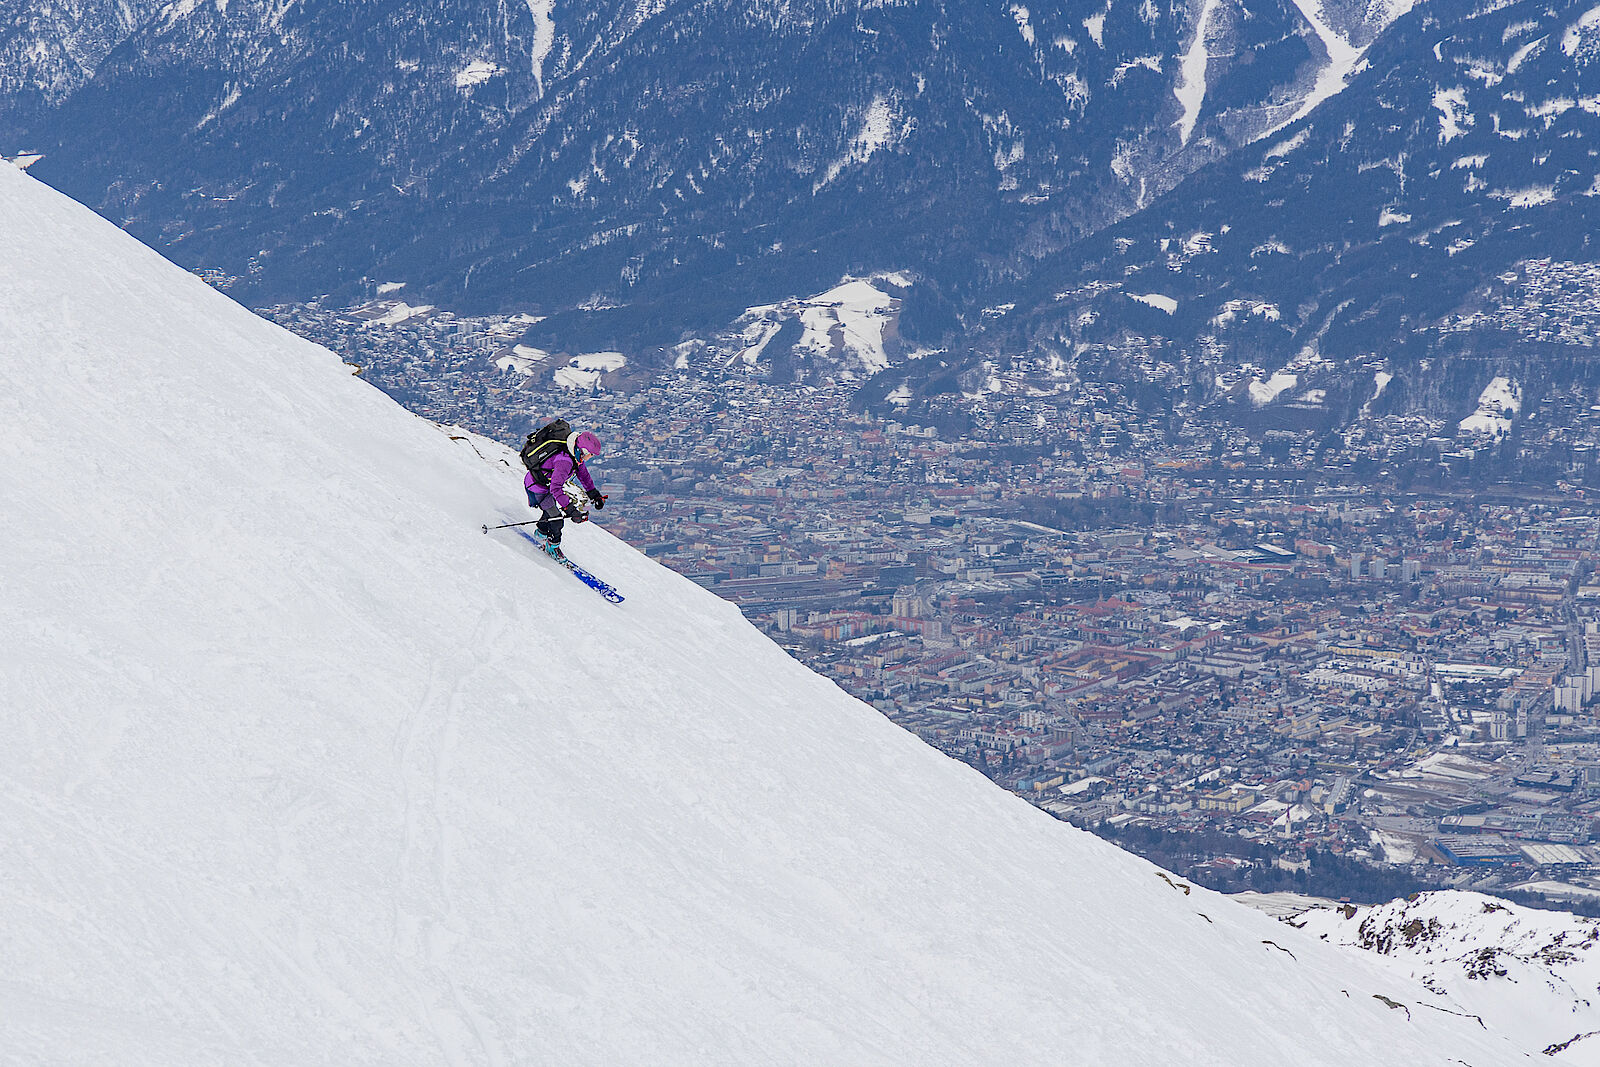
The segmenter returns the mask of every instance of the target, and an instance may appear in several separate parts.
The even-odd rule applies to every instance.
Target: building
[[[1200,810],[1240,813],[1260,803],[1260,795],[1254,791],[1235,786],[1221,789],[1211,793],[1199,795],[1194,804]]]

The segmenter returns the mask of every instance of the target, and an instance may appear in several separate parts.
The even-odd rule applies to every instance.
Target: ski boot
[[[559,519],[554,522],[543,520],[534,525],[540,537],[539,545],[544,552],[559,561],[566,561],[560,546],[561,524]]]

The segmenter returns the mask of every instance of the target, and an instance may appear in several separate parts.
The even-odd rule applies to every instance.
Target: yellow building
[[[1255,791],[1238,787],[1227,787],[1208,794],[1203,794],[1197,798],[1196,807],[1201,810],[1219,811],[1233,813],[1239,813],[1255,806],[1260,802],[1260,796]]]

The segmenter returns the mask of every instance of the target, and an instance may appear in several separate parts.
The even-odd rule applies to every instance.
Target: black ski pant
[[[560,545],[564,523],[562,511],[553,493],[548,490],[536,486],[527,489],[529,506],[539,508],[543,516],[536,524],[536,528],[551,544]]]

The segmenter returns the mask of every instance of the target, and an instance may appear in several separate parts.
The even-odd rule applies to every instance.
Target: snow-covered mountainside
[[[26,111],[63,100],[89,80],[114,49],[166,5],[169,0],[15,0],[0,9],[0,119],[10,111]]]
[[[993,296],[1018,308],[995,326],[977,358],[1047,366],[1052,355],[1086,379],[1139,382],[1162,407],[1221,402],[1260,424],[1339,425],[1361,417],[1419,408],[1454,424],[1471,417],[1484,389],[1498,378],[1517,382],[1531,398],[1553,387],[1596,387],[1590,335],[1568,315],[1527,310],[1530,296],[1587,281],[1600,198],[1600,169],[1593,146],[1600,130],[1600,21],[1591,0],[1450,2],[1415,9],[1368,48],[1345,90],[1306,117],[1196,173],[1163,200],[1040,266],[1030,284]],[[1377,405],[1375,375],[1389,383]],[[1579,291],[1573,306],[1593,302]]]
[[[1291,119],[1341,86],[1361,51],[1407,4],[1323,4],[1308,0],[1099,0],[1092,4],[919,0],[890,4],[819,0],[484,3],[390,0],[355,5],[331,0],[182,0],[149,14],[62,104],[0,141],[0,155],[43,151],[38,175],[113,218],[190,268],[215,268],[237,294],[258,301],[360,291],[363,278],[399,278],[433,302],[461,308],[623,306],[587,328],[613,331],[587,347],[606,348],[655,333],[672,342],[705,304],[703,325],[721,327],[741,308],[824,291],[845,275],[910,268],[950,292],[1006,275],[1151,201],[1197,167]],[[11,78],[25,83],[31,69],[17,58]]]
[[[1312,911],[1291,922],[1301,928],[1333,942],[1373,952],[1398,971],[1422,981],[1434,996],[1428,1003],[1433,1009],[1477,1017],[1488,1030],[1514,1035],[1523,1049],[1551,1056],[1556,1063],[1600,1063],[1600,920],[1525,908],[1474,893],[1440,891],[1375,907]]]
[[[1045,1063],[1245,1065],[1509,1064],[1522,1057],[1471,1019],[1395,1007],[1429,998],[1413,981],[1166,874],[1050,818],[933,751],[784,655],[722,602],[590,525],[571,531],[570,553],[628,594],[623,605],[607,604],[516,537],[480,533],[481,522],[526,516],[510,452],[411,417],[325,351],[262,321],[13,167],[0,171],[0,489],[8,505],[0,533],[0,734],[9,740],[0,789],[0,1049],[21,1063]]]

